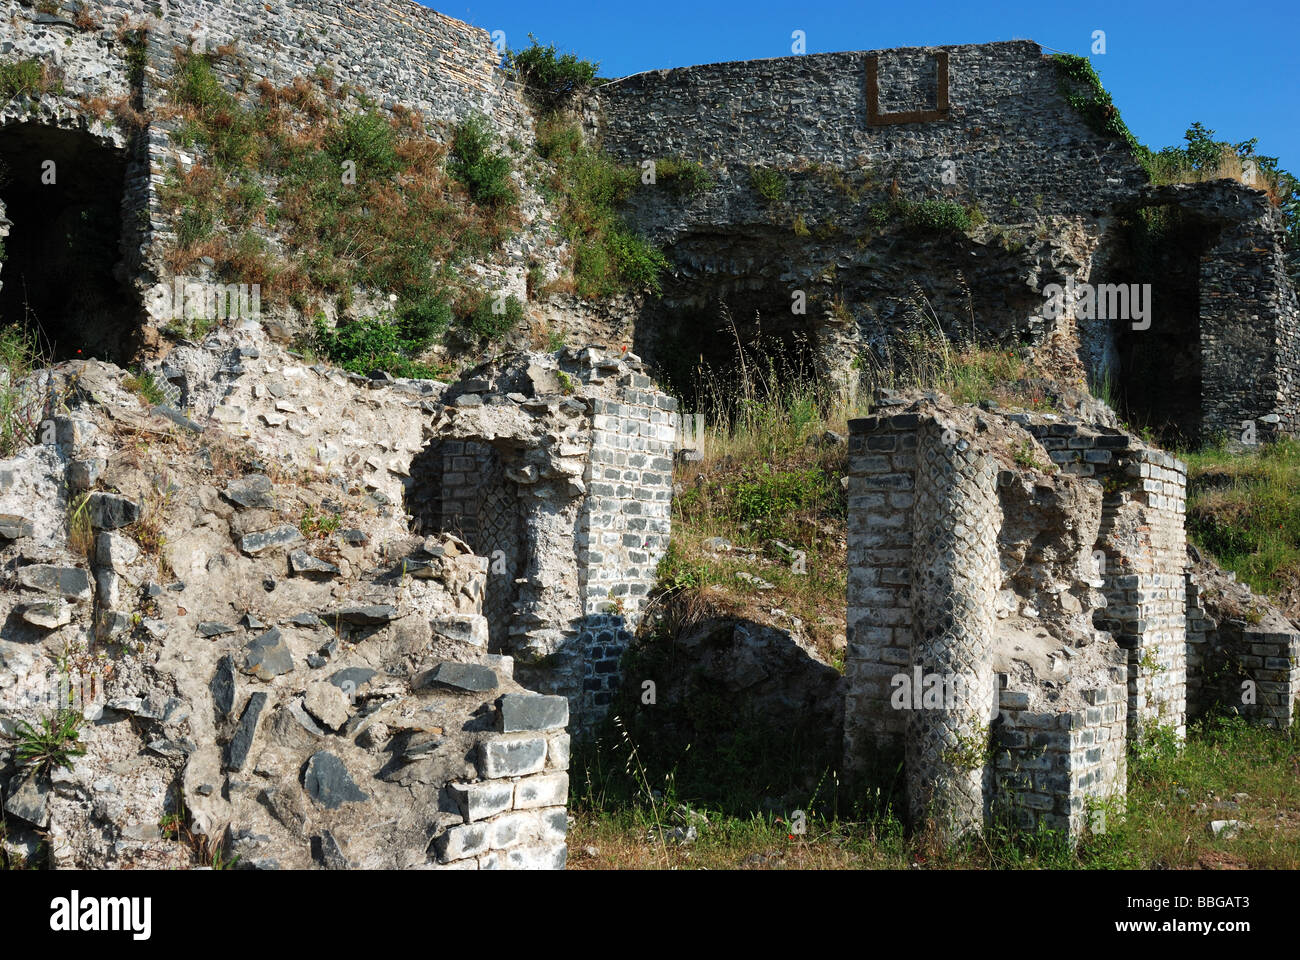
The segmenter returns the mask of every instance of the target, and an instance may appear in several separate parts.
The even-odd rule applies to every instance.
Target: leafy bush
[[[545,111],[553,111],[567,104],[579,92],[591,86],[596,79],[598,63],[580,59],[573,53],[560,55],[554,45],[542,46],[530,32],[530,47],[521,51],[507,51],[505,63],[516,71],[530,98]]]
[[[337,163],[355,162],[358,174],[383,178],[390,177],[400,169],[401,164],[396,152],[396,140],[392,125],[382,116],[373,110],[344,116],[330,133],[324,148]]]
[[[750,167],[750,183],[759,196],[771,206],[784,200],[786,193],[786,182],[784,176],[779,172],[770,168],[759,166]]]
[[[433,294],[429,294],[398,310],[398,316],[401,333],[404,339],[421,349],[430,344],[449,327],[454,317],[450,305],[441,297]]]
[[[513,295],[501,300],[491,295],[485,295],[463,321],[464,327],[475,336],[490,342],[499,340],[516,327],[523,318],[523,304]]]
[[[455,126],[447,169],[453,178],[464,185],[475,203],[486,207],[499,208],[514,204],[519,199],[510,179],[511,166],[508,157],[490,149],[493,139],[485,118],[479,115],[472,115]]]
[[[895,201],[895,211],[907,228],[919,232],[950,233],[963,233],[971,228],[970,216],[964,208],[956,202],[931,198],[921,201]]]
[[[400,323],[386,317],[363,318],[339,324],[331,330],[322,317],[315,320],[315,337],[320,350],[332,361],[344,369],[365,375],[378,370],[400,377],[432,379],[438,374],[435,368],[414,359],[422,345],[403,336]]]

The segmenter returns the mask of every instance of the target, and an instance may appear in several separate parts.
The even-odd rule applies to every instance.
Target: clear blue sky
[[[649,69],[789,55],[792,30],[805,31],[808,53],[1032,38],[1049,51],[1090,55],[1093,30],[1106,31],[1106,53],[1091,59],[1137,139],[1154,148],[1181,143],[1184,130],[1196,119],[1215,131],[1219,139],[1237,141],[1258,136],[1260,153],[1280,157],[1281,167],[1300,174],[1300,0],[1261,0],[1257,2],[1088,2],[962,2],[932,3],[897,0],[888,3],[815,0],[424,0],[425,5],[491,31],[503,30],[511,48],[527,47],[529,31],[542,42],[599,62],[602,76],[615,77]]]

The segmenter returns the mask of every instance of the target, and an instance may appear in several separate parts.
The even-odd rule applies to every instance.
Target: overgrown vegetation
[[[752,166],[749,170],[750,185],[757,194],[770,206],[778,204],[786,198],[787,182],[785,176],[779,171],[765,166]]]
[[[657,161],[655,165],[655,183],[664,187],[674,196],[681,198],[698,195],[713,185],[715,178],[708,168],[696,161],[671,157]]]
[[[511,165],[508,157],[492,149],[493,138],[486,119],[480,115],[472,115],[455,126],[447,168],[452,177],[464,186],[475,203],[493,209],[506,208],[518,202],[518,195],[510,179]]]
[[[560,54],[554,45],[543,46],[530,32],[530,47],[519,51],[506,51],[504,65],[515,72],[525,87],[526,93],[543,112],[550,113],[570,105],[575,96],[596,83],[599,63],[581,59],[572,53]]]
[[[1098,134],[1118,137],[1126,142],[1139,161],[1144,160],[1147,149],[1141,145],[1122,119],[1118,110],[1088,58],[1083,56],[1061,53],[1050,57],[1059,74],[1059,89],[1071,107],[1080,114],[1086,124]]]
[[[201,257],[212,258],[222,279],[260,285],[267,302],[314,313],[326,297],[346,308],[357,291],[391,291],[398,297],[389,317],[364,319],[323,337],[327,352],[356,368],[380,357],[397,363],[396,375],[414,375],[414,357],[458,321],[476,338],[485,330],[479,308],[485,294],[455,268],[464,259],[490,256],[518,222],[517,193],[511,181],[509,158],[492,147],[493,135],[482,117],[470,116],[452,129],[449,147],[431,138],[420,115],[402,108],[384,115],[362,96],[321,73],[280,88],[264,80],[256,86],[257,103],[248,107],[221,86],[216,67],[222,55],[198,55],[177,49],[171,101],[181,146],[199,146],[208,159],[172,176],[162,194],[177,223],[177,242],[168,259],[170,268],[182,273]],[[293,256],[281,257],[262,236],[273,229]],[[496,323],[489,333],[502,336],[505,324]]]
[[[0,328],[0,457],[10,457],[20,448],[34,441],[44,410],[45,397],[33,390],[20,388],[20,382],[34,370],[45,365],[36,334],[15,325]]]
[[[1130,748],[1127,797],[1094,803],[1086,813],[1084,835],[1074,844],[1060,831],[1015,829],[1006,810],[978,836],[947,848],[925,827],[909,828],[899,813],[906,805],[898,781],[847,787],[830,768],[801,798],[775,804],[746,784],[756,782],[743,763],[762,760],[744,729],[735,730],[740,763],[714,770],[710,794],[731,799],[725,803],[705,799],[691,782],[708,774],[689,752],[657,758],[633,737],[606,737],[596,750],[576,751],[572,767],[570,868],[825,869],[1293,869],[1300,865],[1300,730],[1278,731],[1251,725],[1237,716],[1193,722],[1183,748],[1161,730]],[[1250,824],[1234,837],[1211,834],[1209,821],[1228,817]],[[688,844],[674,826],[693,824],[695,838]]]
[[[0,63],[0,101],[6,103],[20,97],[38,98],[47,92],[62,93],[62,81],[59,69],[37,58],[28,58]]]
[[[618,212],[640,180],[637,168],[620,165],[603,152],[587,144],[576,121],[555,113],[537,124],[537,153],[554,165],[554,172],[544,187],[559,209],[561,230],[573,249],[572,271],[577,292],[584,297],[612,296],[629,290],[658,294],[661,290],[660,273],[670,265],[661,251],[630,230]]]
[[[1228,448],[1224,443],[1210,445],[1198,451],[1178,454],[1188,463],[1189,490],[1187,508],[1188,533],[1193,542],[1255,590],[1275,597],[1283,593],[1294,595],[1300,588],[1300,440],[1285,438],[1249,451]]]

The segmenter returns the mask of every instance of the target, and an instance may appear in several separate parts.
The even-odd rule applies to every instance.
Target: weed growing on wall
[[[544,46],[530,33],[530,47],[520,51],[507,51],[505,58],[506,66],[515,71],[530,98],[545,112],[552,112],[569,104],[574,97],[597,82],[598,63],[581,59],[571,53],[559,54],[554,45]]]
[[[676,198],[695,196],[709,189],[715,182],[713,174],[702,164],[695,161],[678,158],[667,158],[656,162],[656,183],[664,187]]]
[[[223,278],[260,283],[269,304],[313,312],[326,297],[346,305],[356,289],[394,292],[398,298],[390,317],[374,319],[324,339],[327,354],[355,367],[383,357],[411,376],[412,351],[425,349],[456,322],[477,337],[486,329],[477,311],[484,294],[455,269],[464,258],[490,256],[518,222],[517,195],[511,183],[509,159],[492,148],[492,134],[483,117],[470,117],[452,130],[449,147],[429,137],[419,114],[401,109],[385,114],[323,73],[279,88],[265,80],[256,86],[256,104],[247,105],[221,86],[217,55],[198,55],[177,49],[171,94],[175,138],[181,146],[198,147],[204,160],[171,175],[161,194],[176,224],[177,240],[167,259],[169,268],[181,274],[202,257],[210,258]],[[279,234],[285,254],[265,242],[269,231]],[[487,333],[500,336],[508,324],[498,319]],[[508,312],[511,327],[521,316],[518,310]]]
[[[670,265],[663,253],[627,227],[618,212],[640,180],[637,168],[619,165],[606,154],[586,144],[576,122],[554,114],[537,125],[537,152],[555,166],[546,187],[559,209],[562,232],[573,247],[573,275],[577,292],[584,297],[611,296],[630,290],[660,293],[660,273]]]

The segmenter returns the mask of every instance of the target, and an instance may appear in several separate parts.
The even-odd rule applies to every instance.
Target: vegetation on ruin
[[[41,351],[37,334],[18,325],[0,328],[0,457],[8,457],[33,441],[44,410],[45,397],[37,391],[22,388],[20,382],[33,371],[47,365],[48,359]]]
[[[523,50],[506,52],[503,66],[515,72],[530,99],[545,113],[550,113],[569,105],[577,95],[599,82],[597,75],[599,63],[582,59],[571,53],[560,54],[554,45],[543,46],[530,32],[530,46]]]
[[[696,161],[674,157],[669,157],[655,162],[656,184],[664,187],[675,197],[682,198],[695,196],[709,189],[715,181],[715,177],[707,167]]]
[[[30,769],[38,775],[59,767],[72,769],[72,757],[84,755],[86,749],[77,744],[82,718],[75,710],[64,710],[52,716],[43,718],[34,726],[20,719],[16,726],[16,758],[20,766]]]
[[[415,357],[453,327],[469,339],[501,337],[522,314],[513,309],[484,324],[481,306],[486,295],[455,268],[467,258],[491,256],[519,221],[509,159],[493,146],[494,138],[484,119],[473,115],[452,128],[448,145],[432,138],[418,114],[404,110],[383,114],[356,92],[335,84],[326,72],[279,88],[264,80],[256,86],[257,103],[248,105],[222,87],[214,64],[228,54],[196,55],[177,49],[171,101],[179,145],[200,148],[205,159],[173,174],[162,195],[176,222],[177,241],[167,260],[170,268],[182,274],[201,258],[210,258],[223,280],[261,284],[265,301],[313,313],[326,298],[348,307],[355,291],[392,291],[398,298],[391,318],[361,318],[322,338],[325,354],[352,369],[383,357],[396,375],[422,375]],[[264,238],[273,231],[283,238],[286,256]]]
[[[1256,591],[1280,599],[1290,608],[1300,596],[1300,440],[1285,438],[1244,451],[1240,445],[1230,448],[1222,442],[1178,455],[1188,463],[1187,527],[1190,540]]]
[[[0,101],[6,103],[20,97],[38,98],[47,92],[62,93],[62,77],[59,69],[38,58],[28,58],[0,63]]]
[[[751,187],[769,206],[778,204],[785,199],[787,191],[787,182],[785,176],[778,170],[768,167],[758,165],[749,167],[749,178]]]
[[[1149,151],[1142,146],[1123,120],[1109,93],[1087,57],[1061,53],[1050,57],[1059,74],[1059,90],[1069,104],[1092,130],[1098,134],[1118,137],[1126,142],[1139,162],[1144,162]]]
[[[1015,829],[1004,814],[978,836],[946,848],[929,829],[908,829],[901,815],[907,802],[899,779],[849,786],[831,765],[802,794],[780,796],[792,762],[806,758],[785,753],[752,718],[726,718],[733,735],[724,761],[696,756],[694,746],[664,755],[634,735],[626,719],[610,720],[597,742],[573,754],[569,869],[1296,869],[1300,861],[1300,727],[1280,732],[1250,724],[1241,718],[1216,716],[1193,722],[1181,750],[1168,730],[1159,729],[1129,749],[1127,797],[1093,804],[1086,813],[1084,835],[1074,844],[1060,831]],[[1250,825],[1235,834],[1213,835],[1208,824],[1217,819],[1240,819]],[[694,839],[683,843],[687,826],[695,827]]]
[[[602,151],[586,143],[577,120],[555,113],[537,123],[536,149],[540,156],[552,164],[551,174],[542,184],[543,193],[558,207],[561,231],[571,246],[573,280],[578,295],[585,297],[604,297],[632,291],[642,291],[657,295],[661,290],[660,274],[670,266],[662,252],[630,229],[618,212],[641,180],[638,168],[619,164]]]

